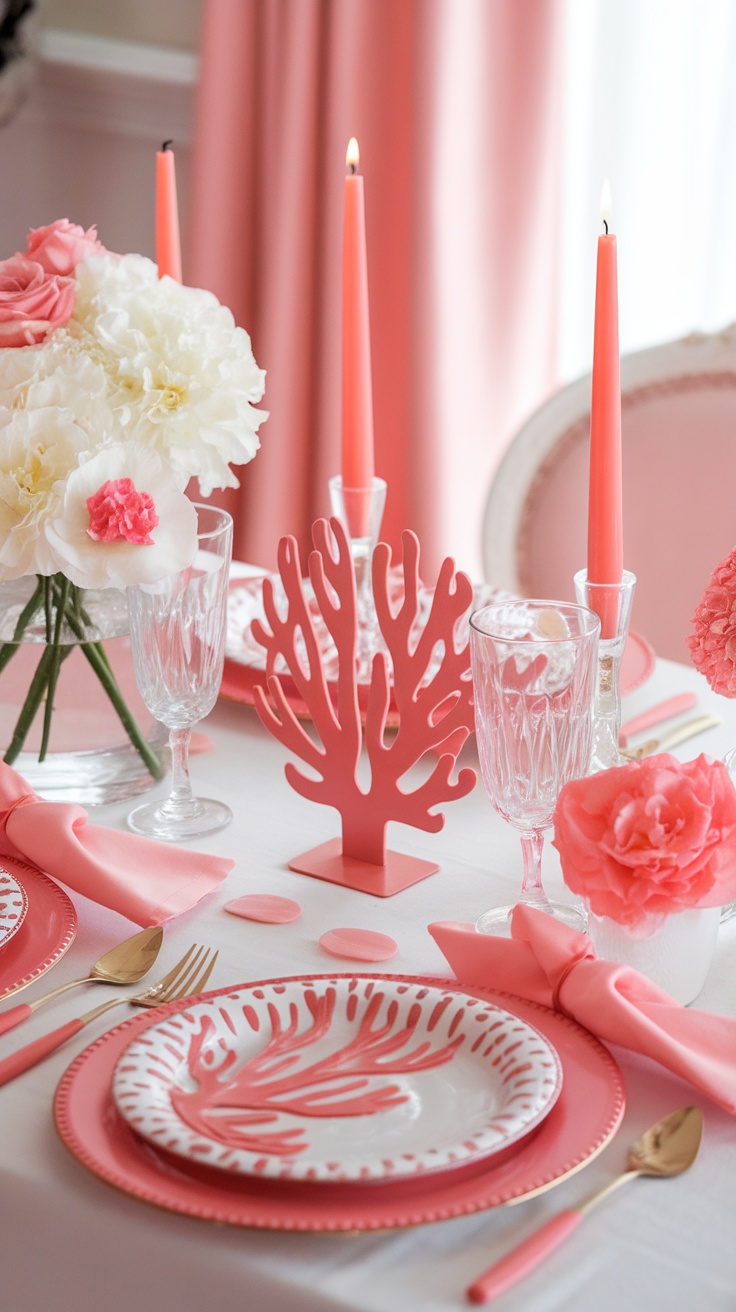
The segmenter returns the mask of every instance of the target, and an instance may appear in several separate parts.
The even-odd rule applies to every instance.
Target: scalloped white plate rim
[[[152,1027],[131,1043],[116,1065],[111,1091],[119,1112],[138,1136],[174,1155],[235,1174],[283,1180],[371,1182],[414,1175],[486,1159],[525,1139],[548,1116],[562,1088],[562,1067],[555,1049],[540,1032],[513,1013],[459,991],[370,977],[319,977],[243,988],[195,1004]],[[199,1060],[199,1074],[217,1090],[217,1055],[237,1050],[229,1074],[242,1068],[245,1044],[249,1063],[273,1036],[272,1025],[262,1035],[259,1027],[273,1006],[284,1030],[298,1014],[297,1034],[301,1036],[314,1023],[316,999],[325,998],[330,989],[335,994],[327,1049],[354,1040],[362,1022],[370,1030],[385,1024],[389,1007],[397,1014],[387,1033],[393,1037],[411,1015],[416,1017],[408,1040],[395,1051],[413,1053],[426,1042],[433,1056],[456,1043],[453,1056],[428,1069],[370,1077],[361,1087],[369,1093],[398,1083],[404,1101],[370,1115],[316,1117],[279,1112],[276,1119],[253,1131],[256,1136],[290,1130],[307,1146],[294,1155],[231,1146],[201,1131],[202,1118],[188,1114],[189,1124],[172,1105],[170,1091],[186,1105],[187,1090],[196,1096],[202,1084],[186,1069],[188,1060]],[[370,1146],[354,1149],[357,1131],[362,1131]],[[329,1143],[312,1147],[309,1135],[326,1135]],[[417,1125],[422,1143],[416,1148],[410,1135]],[[324,1056],[324,1037],[315,1042],[313,1051]],[[203,1108],[212,1115],[212,1098],[204,1094]],[[213,1025],[212,1034],[201,1044],[200,1033]],[[300,1056],[287,1069],[298,1070],[304,1063]],[[439,1082],[427,1077],[440,1071]],[[454,1060],[464,1050],[465,1060]]]
[[[25,888],[6,868],[0,865],[0,904],[8,897],[20,896],[22,906],[20,912],[11,917],[0,908],[0,949],[2,949],[20,928],[24,921],[28,908],[28,900]]]

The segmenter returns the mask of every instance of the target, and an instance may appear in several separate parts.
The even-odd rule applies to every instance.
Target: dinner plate
[[[0,865],[0,950],[5,946],[10,938],[20,929],[27,911],[27,896],[21,883]]]
[[[294,982],[258,985],[198,1003],[150,1028],[130,1045],[116,1067],[112,1088],[118,1111],[138,1134],[168,1152],[221,1170],[282,1180],[323,1181],[371,1181],[400,1178],[489,1157],[529,1134],[551,1110],[561,1088],[561,1066],[552,1046],[524,1020],[465,993],[377,977],[306,977]]]
[[[59,1085],[54,1103],[57,1131],[69,1151],[93,1174],[124,1193],[166,1210],[221,1223],[272,1230],[345,1232],[411,1226],[468,1214],[517,1201],[542,1192],[583,1167],[611,1140],[621,1122],[626,1101],[621,1073],[612,1056],[595,1037],[567,1017],[506,993],[473,990],[478,997],[509,1010],[535,1027],[554,1047],[562,1064],[563,1080],[559,1098],[538,1129],[504,1155],[465,1166],[374,1184],[287,1182],[236,1175],[193,1164],[158,1150],[133,1132],[116,1110],[110,1086],[117,1062],[131,1041],[167,1015],[172,1016],[192,1005],[187,1000],[128,1019],[93,1043],[70,1065]],[[446,989],[456,988],[453,980],[393,975],[385,978]],[[202,995],[208,998],[225,997],[233,988]]]
[[[630,629],[621,661],[619,680],[620,691],[622,695],[632,692],[640,687],[651,677],[656,665],[656,653],[647,639],[637,632]]]
[[[256,686],[265,686],[265,652],[250,636],[250,625],[256,616],[263,619],[261,592],[264,575],[246,579],[236,578],[231,580],[228,604],[228,626],[226,652],[220,695],[229,700],[254,706]],[[631,692],[640,687],[653,673],[656,663],[656,655],[648,640],[638,633],[630,630],[621,662],[619,682],[622,695]],[[299,719],[310,719],[309,709],[301,697],[295,681],[284,667],[277,668],[286,700]],[[510,598],[510,594],[486,585],[477,585],[471,610],[495,600]],[[424,615],[432,595],[430,589],[424,589],[420,595],[420,616]],[[317,633],[324,647],[330,643],[316,611]],[[359,702],[364,710],[367,700],[367,684],[358,687]],[[397,727],[397,714],[393,706],[389,711],[387,727]],[[330,678],[328,665],[328,686],[336,699],[336,683]],[[278,583],[278,576],[269,576]]]
[[[0,952],[0,999],[18,991],[49,970],[65,953],[73,941],[76,933],[77,919],[74,907],[66,893],[54,881],[34,867],[14,858],[2,854],[0,862],[23,886],[27,899],[27,911],[22,926]]]

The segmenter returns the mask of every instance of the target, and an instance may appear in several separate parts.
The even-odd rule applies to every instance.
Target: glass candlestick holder
[[[385,504],[387,484],[385,480],[374,477],[370,488],[344,488],[342,476],[334,476],[328,481],[332,514],[344,525],[349,537],[356,583],[358,630],[357,662],[359,683],[368,683],[375,652],[384,649],[373,598],[371,570],[372,555],[379,537]]]
[[[587,570],[580,570],[573,576],[578,603],[596,612],[601,619],[601,634],[599,645],[597,679],[595,699],[593,747],[590,773],[625,764],[626,759],[620,754],[619,739],[621,719],[620,668],[628,632],[636,580],[632,571],[624,570],[620,584],[605,584],[588,582]]]

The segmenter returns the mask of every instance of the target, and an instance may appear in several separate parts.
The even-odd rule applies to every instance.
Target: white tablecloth
[[[694,1100],[705,1108],[705,1142],[691,1171],[674,1181],[639,1180],[602,1204],[552,1258],[496,1304],[501,1309],[631,1312],[732,1312],[736,1305],[736,1121],[654,1064],[616,1050],[626,1081],[628,1106],[621,1133],[587,1168],[546,1194],[515,1206],[405,1231],[354,1236],[294,1235],[221,1227],[153,1209],[101,1182],[69,1155],[56,1136],[50,1108],[56,1084],[73,1057],[126,1012],[122,1010],[96,1022],[56,1054],[0,1091],[0,1306],[3,1312],[263,1312],[450,1312],[465,1306],[463,1292],[471,1277],[560,1209],[577,1204],[624,1166],[627,1145],[659,1115]],[[392,934],[400,953],[383,967],[387,972],[450,974],[425,926],[435,919],[473,920],[488,905],[515,898],[519,885],[519,839],[493,812],[480,783],[469,797],[446,808],[446,829],[436,836],[390,827],[389,846],[440,860],[440,873],[387,901],[366,896],[288,872],[287,859],[340,832],[334,811],[302,801],[282,776],[286,752],[263,730],[250,707],[221,702],[205,725],[215,750],[191,758],[195,789],[228,802],[237,816],[232,827],[198,845],[238,860],[221,889],[167,927],[162,962],[173,962],[193,940],[221,948],[211,987],[284,974],[351,968],[325,955],[317,940],[329,927],[362,926]],[[736,742],[736,706],[712,695],[695,671],[662,661],[647,685],[625,699],[625,716],[691,686],[700,693],[702,709],[718,709],[726,718],[723,727],[676,749],[683,760],[704,751],[718,757]],[[129,922],[78,897],[79,930],[76,942],[51,977],[54,985],[84,973],[101,952],[134,931]],[[721,928],[713,969],[698,1006],[736,1014],[736,919]],[[112,994],[106,985],[72,992],[0,1040],[2,1055]],[[284,927],[255,924],[226,914],[222,904],[245,892],[273,892],[299,900],[302,918]],[[548,891],[565,896],[554,850],[544,854]],[[129,804],[95,809],[96,822],[122,826]],[[51,986],[48,978],[27,989],[28,1001]]]

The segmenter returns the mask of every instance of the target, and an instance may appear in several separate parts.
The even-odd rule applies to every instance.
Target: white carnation
[[[113,417],[107,400],[108,384],[106,372],[96,355],[96,343],[75,326],[70,330],[63,328],[51,333],[40,346],[0,351],[0,410],[33,410],[55,407],[66,410],[71,418],[87,432],[89,447],[97,446],[109,438],[113,430]]]
[[[83,453],[89,449],[89,436],[64,409],[52,406],[35,410],[18,409],[4,411],[0,423],[0,580],[15,579],[31,573],[50,574],[60,568],[45,537],[45,526],[60,506],[69,472],[76,468]]]
[[[263,395],[265,374],[255,363],[248,334],[235,324],[231,313],[209,292],[184,286],[167,277],[159,279],[155,264],[139,255],[93,257],[78,267],[75,319],[97,342],[105,362],[112,408],[124,435],[156,448],[169,462],[183,487],[192,475],[198,477],[202,494],[207,497],[215,488],[239,486],[229,463],[242,464],[252,459],[259,447],[258,426],[267,415],[253,406]]]
[[[156,452],[132,442],[103,448],[79,465],[68,477],[54,515],[46,520],[44,530],[55,565],[72,583],[84,588],[122,588],[141,583],[152,582],[186,567],[194,560],[197,544],[197,516],[193,505],[177,485],[170,471]],[[90,535],[90,514],[87,503],[106,484],[129,479],[138,494],[146,494],[152,500],[159,523],[151,530],[151,544],[123,539],[108,541],[94,540]]]

